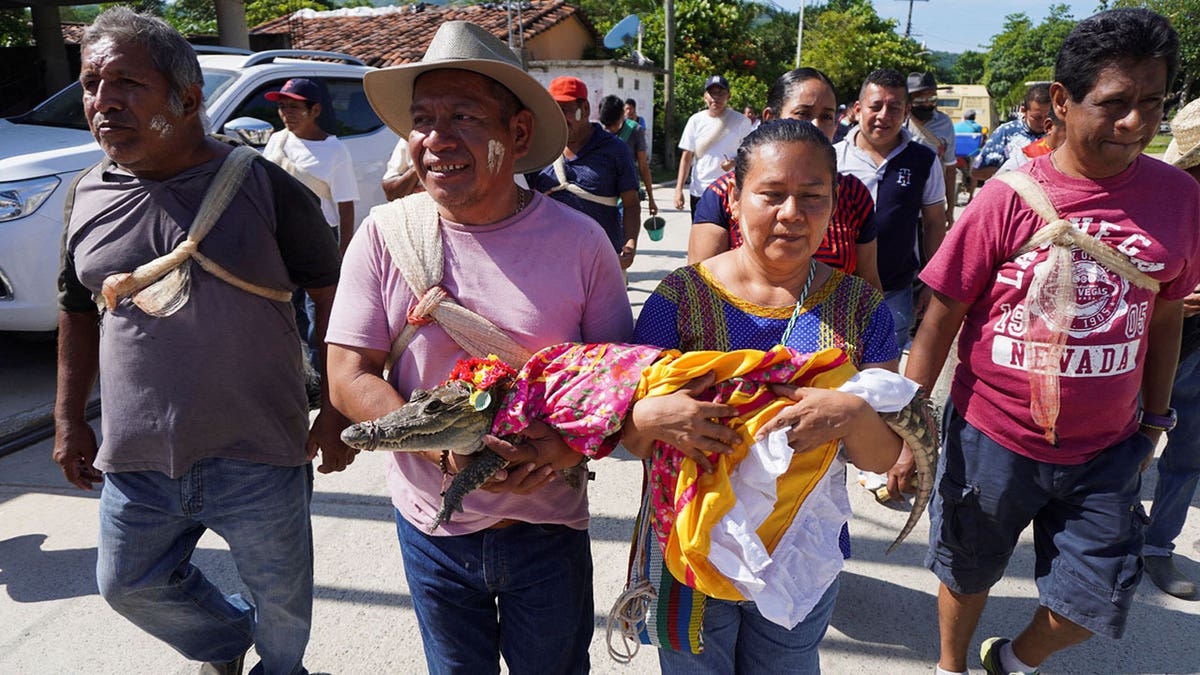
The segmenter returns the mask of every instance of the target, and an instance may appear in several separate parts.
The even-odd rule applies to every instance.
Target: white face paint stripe
[[[574,113],[574,117],[576,121],[580,121],[582,118],[582,110],[577,108]]]
[[[505,146],[499,141],[493,139],[488,141],[488,156],[487,161],[489,171],[494,174],[498,173],[505,153]]]
[[[160,113],[152,117],[149,125],[152,130],[158,131],[161,137],[165,138],[171,135],[174,126],[167,122],[166,117]]]

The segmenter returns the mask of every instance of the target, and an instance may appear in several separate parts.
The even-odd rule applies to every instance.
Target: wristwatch
[[[1175,428],[1177,421],[1177,414],[1175,408],[1168,408],[1168,415],[1156,415],[1148,413],[1143,409],[1139,409],[1138,418],[1139,425],[1149,429],[1166,433],[1171,431]]]

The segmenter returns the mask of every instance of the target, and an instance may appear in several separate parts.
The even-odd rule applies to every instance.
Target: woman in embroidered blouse
[[[896,370],[899,354],[890,315],[879,292],[861,279],[830,268],[812,258],[822,240],[836,200],[836,159],[828,139],[811,123],[792,120],[767,122],[746,137],[737,153],[732,206],[740,224],[745,245],[668,274],[642,309],[635,330],[636,342],[685,351],[702,350],[768,349],[779,343],[806,353],[829,347],[843,348],[856,366]],[[663,673],[690,672],[819,672],[817,647],[829,623],[837,587],[835,576],[809,614],[790,630],[765,620],[752,603],[706,599],[703,654],[659,649]],[[893,466],[901,442],[861,398],[837,391],[772,385],[777,393],[797,400],[758,435],[789,426],[788,442],[799,453],[835,439],[842,439],[848,458],[861,468],[882,472]],[[728,452],[736,437],[729,428],[712,419],[734,414],[728,407],[692,399],[688,392],[638,401],[626,423],[623,442],[636,456],[649,457],[654,439],[672,444],[709,470],[705,453]],[[699,392],[711,384],[709,376],[693,383],[690,392]],[[836,536],[845,521],[823,524]]]

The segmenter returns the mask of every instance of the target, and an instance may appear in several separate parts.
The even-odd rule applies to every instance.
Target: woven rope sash
[[[565,172],[565,159],[561,156],[552,164],[559,184],[546,192],[547,195],[561,190],[565,190],[585,200],[599,204],[613,207],[617,206],[619,200],[617,196],[608,197],[596,195],[586,191],[581,187],[568,181]]]
[[[432,323],[440,325],[454,341],[472,356],[481,358],[493,353],[507,363],[516,366],[523,364],[533,355],[492,322],[458,303],[441,285],[444,269],[441,228],[437,205],[427,193],[421,192],[371,209],[370,215],[381,232],[394,263],[417,299],[406,318],[406,324],[394,341],[384,366],[388,371],[405,350],[419,327]]]
[[[149,315],[161,317],[170,316],[186,304],[190,296],[191,260],[195,261],[202,269],[228,284],[255,295],[280,302],[290,302],[291,291],[268,288],[244,281],[198,251],[199,244],[210,231],[241,187],[252,161],[260,155],[252,148],[241,145],[232,151],[223,162],[201,203],[199,211],[189,230],[187,238],[168,253],[138,267],[131,273],[119,273],[108,276],[103,282],[102,294],[106,308],[113,311],[121,299],[132,295],[133,303]]]
[[[285,153],[285,145],[292,136],[291,132],[285,129],[277,133],[283,135],[281,143],[268,154],[264,152],[265,157],[285,170],[322,199],[331,203],[334,203],[330,185],[294,163]]]
[[[1049,246],[1049,256],[1046,262],[1035,267],[1026,302],[1027,327],[1023,338],[1030,389],[1030,409],[1033,421],[1043,428],[1046,440],[1057,447],[1058,442],[1056,423],[1060,408],[1059,366],[1077,306],[1077,295],[1073,269],[1072,247],[1079,248],[1106,268],[1137,287],[1157,293],[1160,284],[1139,270],[1128,257],[1099,240],[1078,229],[1059,216],[1047,194],[1031,175],[1015,171],[997,175],[996,179],[1010,186],[1046,223],[1014,254],[1014,258],[1044,246]],[[1039,356],[1038,348],[1045,350]]]

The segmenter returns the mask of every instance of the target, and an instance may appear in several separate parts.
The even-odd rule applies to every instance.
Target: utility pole
[[[675,17],[673,0],[664,0],[664,42],[664,56],[666,71],[664,79],[664,164],[667,168],[672,170],[676,168],[675,157],[675,146],[673,140],[674,102],[674,67]]]
[[[805,4],[805,0],[800,0],[799,7],[799,15],[797,35],[797,44],[794,68],[799,68],[801,61],[802,43],[804,20]]]
[[[913,3],[913,2],[917,0],[907,0],[909,4],[907,20],[906,29],[904,36],[905,38],[909,38],[911,36]],[[922,1],[927,2],[930,0],[919,0]]]

